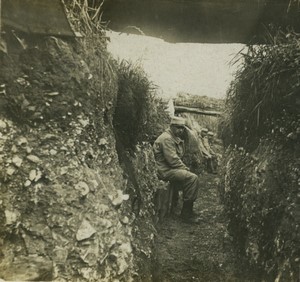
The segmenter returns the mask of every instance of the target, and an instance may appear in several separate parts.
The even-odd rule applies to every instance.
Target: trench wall
[[[144,158],[143,165],[139,165],[133,173],[148,174],[145,178],[137,176],[138,186],[130,190],[131,181],[124,171],[116,147],[116,133],[113,123],[118,96],[118,75],[116,63],[107,54],[104,39],[96,35],[75,41],[65,40],[53,37],[28,37],[24,34],[7,32],[5,39],[8,45],[8,54],[0,53],[2,63],[0,76],[1,92],[0,135],[0,221],[1,225],[0,232],[0,278],[8,280],[111,281],[140,281],[140,273],[143,272],[144,282],[151,278],[151,269],[142,269],[144,261],[151,257],[151,246],[155,231],[151,229],[154,215],[148,212],[152,202],[152,195],[157,187],[151,148],[145,143],[145,150],[137,149],[137,153],[132,155],[131,163],[140,162],[140,158]],[[137,191],[144,196],[137,212],[134,209]],[[145,241],[139,241],[146,227],[152,230],[146,233],[149,238]],[[139,222],[147,222],[143,226]]]
[[[221,196],[230,221],[228,226],[239,253],[252,267],[260,273],[262,280],[271,281],[299,281],[300,251],[300,232],[299,227],[300,217],[300,151],[299,147],[300,135],[298,74],[299,38],[294,34],[285,34],[279,31],[270,44],[262,46],[250,46],[242,64],[242,69],[238,72],[227,97],[226,105],[227,117],[221,122],[223,129],[222,134],[226,150],[223,163],[225,180],[221,189]]]

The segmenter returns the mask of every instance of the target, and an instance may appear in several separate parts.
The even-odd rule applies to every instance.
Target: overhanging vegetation
[[[297,126],[296,120],[299,113],[300,76],[300,52],[299,35],[292,32],[286,34],[280,31],[273,38],[270,34],[268,45],[250,46],[247,53],[243,54],[243,64],[232,84],[227,96],[226,107],[228,116],[224,132],[224,135],[227,142],[251,149],[256,147],[261,137],[273,133],[280,132],[280,119],[284,122],[286,126],[285,130],[287,134],[296,130]]]

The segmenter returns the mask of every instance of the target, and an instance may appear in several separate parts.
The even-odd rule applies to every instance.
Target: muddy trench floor
[[[180,210],[176,211],[176,215],[170,215],[161,222],[158,227],[158,235],[156,247],[156,253],[157,257],[153,273],[153,281],[158,282],[191,281],[259,281],[256,274],[245,266],[245,265],[235,253],[232,240],[227,231],[227,220],[223,212],[223,207],[220,201],[217,187],[220,180],[218,175],[204,173],[200,177],[201,184],[200,189],[194,210],[198,213],[201,220],[199,224],[188,224],[181,221],[179,216]]]

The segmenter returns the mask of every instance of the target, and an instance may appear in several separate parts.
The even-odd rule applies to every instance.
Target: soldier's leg
[[[173,190],[173,194],[172,196],[170,212],[171,214],[175,214],[178,207],[179,201],[179,192],[180,186],[179,188],[178,183],[172,182],[170,182],[170,184]]]
[[[218,165],[218,161],[217,156],[213,155],[212,159],[213,169],[213,173],[216,173],[217,171]]]
[[[213,161],[212,158],[211,158],[207,160],[208,170],[209,173],[213,173],[214,171]]]
[[[168,181],[179,183],[176,185],[181,185],[181,189],[183,190],[183,201],[190,201],[194,202],[196,200],[199,188],[198,177],[197,175],[186,170],[178,169],[173,169],[168,172],[167,177],[166,177]]]
[[[197,197],[199,186],[198,177],[197,175],[186,170],[174,169],[175,170],[170,170],[167,176],[169,181],[180,183],[183,191],[183,205],[182,209],[181,214],[183,218],[190,222],[192,222],[192,214],[193,204]]]

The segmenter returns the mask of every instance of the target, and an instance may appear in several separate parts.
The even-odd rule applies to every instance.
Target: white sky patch
[[[157,38],[139,35],[131,35],[123,33],[109,32],[106,34],[111,38],[107,48],[115,58],[124,59],[134,63],[139,62],[148,75],[150,80],[160,88],[160,95],[166,97],[173,97],[179,92],[184,92],[197,95],[220,98],[224,98],[228,87],[238,66],[230,64],[231,60],[245,47],[241,44],[209,44],[187,43],[169,43]]]

